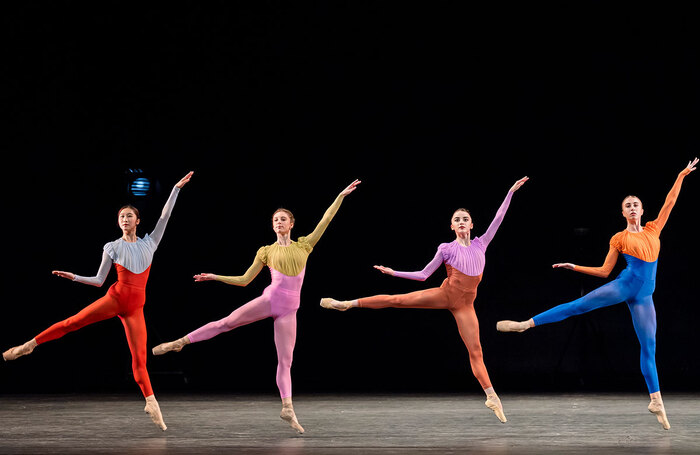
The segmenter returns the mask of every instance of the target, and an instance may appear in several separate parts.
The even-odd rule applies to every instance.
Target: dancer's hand
[[[216,275],[211,273],[201,273],[203,274],[198,274],[194,276],[195,283],[196,282],[207,281],[216,280]]]
[[[176,187],[181,189],[185,184],[189,182],[194,172],[192,171],[191,171],[184,177],[175,185]]]
[[[529,177],[525,176],[517,181],[515,183],[510,189],[509,191],[514,192],[518,190],[523,184],[529,180]]]
[[[695,171],[697,163],[699,161],[697,157],[691,162],[689,162],[687,166],[683,170],[680,174],[686,175],[693,171]]]
[[[356,188],[361,182],[361,181],[356,179],[355,181],[354,181],[340,193],[340,195],[345,196],[353,192]]]
[[[563,268],[571,270],[574,270],[575,268],[575,264],[569,263],[557,263],[552,265],[552,268]]]
[[[58,271],[54,270],[53,272],[52,270],[52,274],[56,275],[60,277],[68,279],[72,281],[75,279],[75,274],[74,274],[70,272]]]
[[[380,271],[385,274],[392,275],[392,277],[395,273],[394,270],[388,267],[383,266],[379,265],[375,265],[374,268]]]

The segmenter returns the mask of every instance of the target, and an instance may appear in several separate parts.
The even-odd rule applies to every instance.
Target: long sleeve
[[[160,242],[175,204],[178,195],[180,190],[179,188],[175,186],[172,191],[163,209],[160,217],[153,231],[150,236],[155,242],[157,246]]]
[[[486,248],[493,238],[499,227],[508,209],[513,193],[512,191],[508,191],[507,195],[497,212],[494,218],[489,226],[487,230],[483,235],[479,237],[485,248]]]
[[[617,261],[619,254],[618,250],[611,245],[603,265],[599,267],[594,267],[582,266],[576,265],[574,270],[578,272],[603,278],[607,278],[612,271]]]
[[[424,281],[435,272],[439,266],[443,263],[443,258],[442,253],[439,249],[432,261],[421,271],[412,272],[396,271],[394,272],[394,276],[401,278],[409,279],[413,280]]]
[[[99,268],[96,276],[90,277],[75,275],[74,281],[95,286],[97,287],[101,287],[106,279],[109,272],[112,264],[112,260],[108,253],[105,251],[102,256],[102,261]]]
[[[257,256],[252,264],[245,273],[244,275],[238,276],[225,276],[217,275],[215,280],[223,282],[227,284],[239,286],[247,286],[259,273],[263,269],[264,264]]]
[[[682,183],[684,177],[690,173],[690,172],[686,167],[678,176],[672,188],[668,194],[655,222],[659,230],[662,230],[669,216],[671,211],[675,204],[679,195]]]
[[[312,233],[305,237],[312,247],[314,247],[321,237],[338,210],[344,198],[344,195],[339,195],[335,200],[331,206],[327,209],[319,223]]]

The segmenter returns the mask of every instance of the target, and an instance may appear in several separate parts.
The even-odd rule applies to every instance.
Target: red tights
[[[132,367],[134,378],[145,397],[154,395],[146,367],[147,351],[147,333],[143,310],[145,302],[145,287],[150,268],[140,274],[134,274],[117,263],[118,281],[111,286],[107,294],[83,309],[75,315],[53,325],[35,337],[37,345],[57,339],[68,333],[97,322],[118,316],[122,322],[132,357]]]

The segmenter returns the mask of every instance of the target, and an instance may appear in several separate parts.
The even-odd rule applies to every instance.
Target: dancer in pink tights
[[[185,345],[210,339],[224,332],[270,317],[274,318],[274,337],[278,355],[277,382],[283,405],[280,417],[299,433],[303,433],[304,429],[299,423],[293,409],[292,398],[291,376],[290,372],[296,336],[296,313],[300,303],[300,293],[304,277],[308,256],[324,232],[346,196],[355,190],[360,181],[355,180],[339,194],[332,205],[328,208],[319,224],[309,236],[301,237],[295,242],[291,240],[291,230],[294,225],[294,217],[289,210],[281,208],[275,211],[272,218],[273,229],[278,237],[274,244],[260,247],[252,264],[243,276],[222,276],[209,273],[204,273],[193,276],[196,282],[214,280],[238,286],[247,286],[267,264],[271,274],[271,283],[264,291],[262,295],[243,305],[224,318],[207,324],[177,340],[158,345],[153,350],[154,355],[161,355],[170,351],[180,351]]]

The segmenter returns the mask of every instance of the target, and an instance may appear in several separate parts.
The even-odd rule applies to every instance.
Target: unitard
[[[127,242],[122,238],[105,244],[102,261],[96,277],[75,276],[75,281],[101,287],[114,263],[119,278],[109,289],[106,295],[88,306],[73,316],[54,324],[34,338],[38,345],[54,340],[88,325],[118,316],[122,322],[132,357],[132,369],[134,377],[145,398],[151,396],[153,392],[146,366],[147,352],[147,333],[143,310],[146,297],[145,291],[153,255],[161,239],[180,189],[174,187],[153,232],[134,242]]]
[[[468,351],[472,371],[483,389],[491,388],[491,382],[483,360],[483,355],[479,335],[479,325],[474,306],[474,302],[485,265],[485,251],[499,227],[509,206],[513,192],[509,191],[490,226],[482,237],[475,237],[468,246],[463,246],[456,241],[441,244],[434,258],[421,272],[405,272],[395,271],[394,276],[415,280],[424,281],[444,262],[448,276],[439,288],[434,288],[398,295],[379,295],[358,299],[358,306],[362,308],[390,308],[448,309],[454,317],[461,337]]]
[[[659,236],[678,197],[683,178],[690,172],[686,170],[680,173],[673,187],[669,193],[657,219],[646,223],[641,232],[621,231],[611,238],[609,251],[603,266],[599,267],[576,266],[574,270],[584,273],[606,278],[615,266],[619,253],[625,258],[627,265],[616,279],[571,302],[561,304],[533,317],[535,326],[556,322],[597,309],[623,302],[627,303],[637,337],[640,343],[640,367],[650,394],[660,391],[655,359],[656,342],[655,337],[657,324],[655,308],[652,296],[655,289],[655,282],[660,245]]]
[[[245,286],[253,280],[266,264],[271,272],[271,284],[265,288],[262,295],[236,309],[228,316],[220,320],[211,322],[188,334],[187,337],[191,343],[207,340],[241,326],[270,317],[274,320],[274,338],[278,360],[276,379],[281,398],[287,398],[292,396],[291,368],[296,337],[296,313],[300,303],[300,293],[303,282],[308,257],[340,206],[344,197],[340,195],[325,213],[319,224],[310,235],[301,237],[286,247],[276,243],[259,248],[253,263],[243,276],[217,276],[217,280],[229,284]]]

